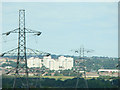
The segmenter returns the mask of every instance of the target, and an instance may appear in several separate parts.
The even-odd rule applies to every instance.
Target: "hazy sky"
[[[31,48],[40,50],[41,51],[49,52],[55,54],[62,54],[75,55],[74,53],[69,50],[74,49],[78,49],[82,44],[87,49],[91,49],[96,50],[92,53],[88,55],[95,56],[106,56],[117,57],[118,55],[118,3],[108,2],[107,3],[103,2],[102,3],[98,2],[90,2],[86,3],[80,2],[73,2],[69,3],[69,2],[64,3],[60,2],[57,3],[53,2],[40,2],[32,3],[28,2],[20,3],[12,3],[4,2],[2,5],[3,32],[5,32],[18,28],[18,13],[19,9],[25,9],[26,13],[26,28],[31,28],[29,29],[37,30],[42,32],[41,36],[37,37],[30,35],[28,36],[27,41],[27,46]],[[17,47],[17,35],[13,34],[12,34],[8,36],[3,36],[3,51],[7,51],[16,47]]]

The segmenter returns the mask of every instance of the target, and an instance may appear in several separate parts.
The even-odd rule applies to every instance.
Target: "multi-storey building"
[[[29,68],[34,67],[40,67],[41,69],[42,66],[41,59],[32,57],[27,60],[28,66]]]
[[[43,64],[45,67],[50,69],[51,70],[63,70],[72,69],[73,65],[73,59],[74,58],[61,56],[57,59],[52,59],[51,56],[47,56],[49,57],[43,57],[43,59],[35,58],[32,57],[28,59],[28,67],[42,67]]]
[[[68,69],[72,69],[73,65],[73,58],[69,57],[60,56],[58,59],[59,65],[59,69],[62,70]]]

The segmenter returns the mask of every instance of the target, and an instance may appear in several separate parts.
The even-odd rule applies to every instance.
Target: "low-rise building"
[[[99,69],[98,72],[118,72],[120,70],[116,69]]]

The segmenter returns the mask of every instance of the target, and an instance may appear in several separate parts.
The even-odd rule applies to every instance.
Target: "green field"
[[[63,81],[67,79],[73,79],[75,77],[71,76],[42,76],[42,78],[53,78],[57,80],[59,79]]]
[[[29,76],[29,78],[37,78],[40,77],[40,78],[51,78],[52,79],[52,78],[56,80],[58,80],[58,79],[63,81],[68,79],[73,79],[73,78],[76,78],[75,76]],[[14,77],[14,75],[4,75],[3,77],[12,78]],[[92,79],[93,77],[87,77],[86,79]],[[24,76],[20,75],[20,77],[24,77]],[[85,79],[84,77],[81,77]],[[95,78],[95,77],[94,77]]]
[[[79,82],[78,88],[82,88],[85,87],[85,79],[83,78],[76,79],[78,78],[71,76],[31,76],[27,79],[29,79],[29,83],[31,88],[33,87],[40,88],[52,88],[50,87],[55,88],[67,88],[76,87],[76,83],[78,79]],[[116,78],[107,77],[109,78],[105,77],[102,77],[104,78],[87,78],[87,82],[89,86],[89,88],[100,88],[104,87],[109,88],[116,88],[118,84],[117,81],[119,80]],[[12,88],[13,86],[14,81],[14,77],[12,76],[3,76],[2,78],[2,82],[3,88]],[[16,80],[17,84],[16,84],[17,86],[15,87],[23,88],[24,86],[23,87],[23,82],[26,83],[26,79],[23,75],[20,79],[19,76]],[[109,80],[114,80],[114,82],[113,82]],[[22,78],[22,83],[21,81]]]

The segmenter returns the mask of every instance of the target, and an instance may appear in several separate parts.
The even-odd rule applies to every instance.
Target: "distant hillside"
[[[95,56],[91,57],[87,57],[85,56],[83,60],[85,60],[85,63],[87,71],[97,71],[97,70],[102,68],[103,69],[116,69],[116,67],[118,63],[118,59],[117,58],[105,57],[99,57]],[[75,60],[79,60],[79,57],[77,56],[63,55],[52,55],[50,56],[54,59],[56,59],[60,56],[70,57],[74,58],[74,63],[73,61],[74,64],[74,68],[76,66],[75,61]],[[43,58],[43,56],[39,55],[37,56],[29,56],[26,58],[32,57],[36,57]],[[13,58],[14,59],[18,57],[16,56],[12,56],[14,57],[8,56],[4,56],[8,58]],[[11,64],[13,64],[12,62]]]

